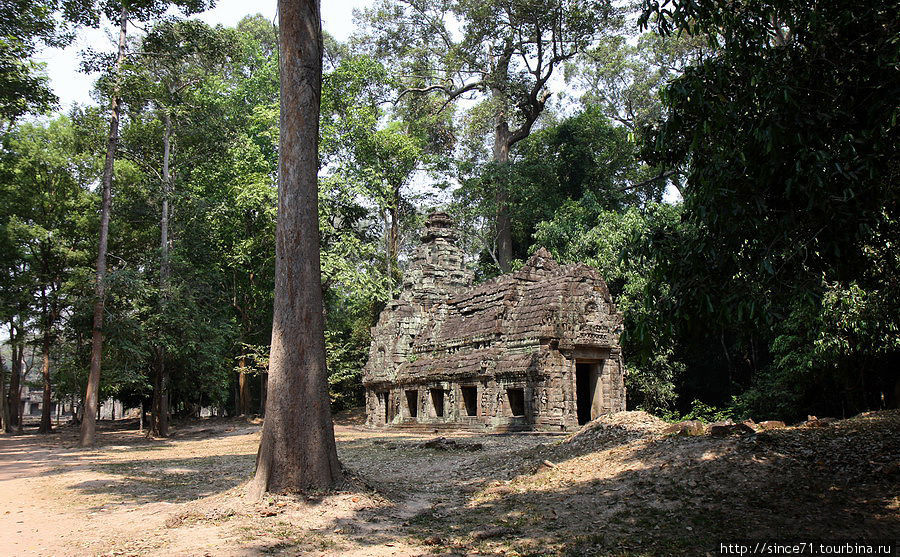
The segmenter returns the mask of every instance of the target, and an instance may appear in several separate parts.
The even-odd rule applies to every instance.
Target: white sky
[[[107,23],[99,29],[84,28],[79,30],[76,40],[66,49],[45,49],[36,59],[47,64],[47,71],[54,91],[60,100],[60,111],[66,113],[74,103],[83,104],[95,104],[89,95],[96,77],[79,72],[80,62],[79,53],[89,47],[99,51],[112,51],[119,32]],[[215,9],[193,16],[213,25],[220,24],[230,27],[236,25],[244,16],[260,13],[270,20],[274,20],[276,16],[276,0],[267,0],[259,3],[242,0],[217,0]],[[353,20],[352,13],[354,8],[363,8],[369,3],[365,0],[323,0],[322,5],[323,29],[339,40],[347,40],[353,29]],[[129,34],[136,29],[132,25]]]

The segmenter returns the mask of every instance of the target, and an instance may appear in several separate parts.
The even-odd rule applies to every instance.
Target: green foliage
[[[735,411],[730,407],[720,408],[707,404],[695,399],[691,403],[687,412],[683,414],[673,413],[667,413],[663,414],[664,419],[674,422],[688,420],[697,420],[706,423],[719,422],[731,419],[735,419]]]
[[[580,100],[585,107],[592,107],[633,132],[639,132],[644,128],[661,120],[665,111],[660,94],[669,81],[676,77],[688,66],[709,55],[710,48],[704,36],[693,36],[685,34],[663,36],[657,33],[649,32],[640,35],[634,41],[623,35],[612,35],[604,37],[575,63],[571,63],[566,69],[566,80],[584,91]]]
[[[660,234],[648,248],[660,262],[653,279],[672,285],[665,312],[676,337],[718,336],[725,355],[730,395],[752,386],[741,402],[748,408],[793,418],[812,408],[822,413],[847,414],[891,400],[890,372],[896,365],[897,263],[881,246],[897,238],[898,113],[900,42],[895,8],[884,3],[771,1],[735,2],[704,0],[697,2],[647,2],[641,23],[652,24],[664,37],[675,31],[709,39],[715,54],[690,67],[663,92],[667,112],[661,125],[653,131],[645,155],[649,163],[671,169],[687,168],[683,227]]]
[[[70,28],[72,24],[94,23],[95,17],[87,0],[6,0],[0,4],[0,120],[7,126],[20,117],[28,113],[44,113],[57,104],[57,99],[49,87],[43,64],[35,62],[31,59],[40,46],[61,47],[67,45],[73,37]]]
[[[685,372],[685,364],[676,356],[674,340],[662,324],[666,316],[660,314],[662,305],[652,303],[652,299],[660,300],[669,295],[667,287],[649,280],[657,263],[654,259],[642,256],[642,247],[658,230],[679,225],[680,206],[652,203],[643,208],[633,206],[623,210],[606,210],[590,195],[579,201],[569,201],[558,210],[552,220],[540,222],[534,237],[536,246],[545,246],[561,262],[583,262],[597,268],[606,281],[619,310],[625,314],[625,328],[621,341],[627,369],[626,379],[629,395],[628,406],[655,412],[670,410],[677,401],[676,388]]]
[[[599,211],[622,211],[629,207],[660,200],[663,193],[661,183],[650,183],[640,187],[633,187],[647,176],[647,169],[637,161],[637,146],[629,140],[626,130],[612,125],[599,109],[591,107],[552,126],[539,130],[518,145],[510,164],[487,163],[466,169],[465,174],[470,176],[456,193],[456,212],[461,218],[463,230],[469,234],[465,241],[476,250],[482,249],[489,253],[494,244],[492,218],[497,209],[495,193],[498,184],[505,184],[508,208],[513,224],[514,257],[525,259],[533,249],[532,240],[541,222],[555,220],[562,226],[574,226],[596,216]],[[586,211],[568,222],[554,217],[560,211]],[[496,272],[496,268],[483,260],[486,265],[485,276]],[[572,258],[589,255],[583,252]]]
[[[6,323],[50,344],[53,355],[65,356],[66,346],[61,342],[62,326],[69,315],[78,308],[79,295],[89,283],[91,259],[90,231],[97,225],[93,210],[97,200],[87,187],[97,178],[99,166],[94,155],[81,149],[76,137],[76,129],[69,118],[61,117],[46,124],[19,124],[4,138],[0,169],[3,179],[0,188],[0,242],[6,250],[0,262],[4,266],[0,299],[0,316]],[[78,384],[78,378],[61,369],[52,369],[57,383]]]
[[[646,361],[626,366],[625,384],[629,398],[628,402],[631,407],[658,415],[663,414],[674,407],[678,397],[676,390],[676,385],[687,368],[684,364],[675,360],[674,349],[670,348],[664,352],[655,354]]]

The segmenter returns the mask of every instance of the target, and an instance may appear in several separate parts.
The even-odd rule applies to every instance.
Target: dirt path
[[[890,538],[900,527],[900,412],[865,415],[817,430],[800,429],[731,438],[662,436],[658,420],[629,412],[565,443],[561,436],[453,434],[435,442],[436,434],[367,430],[351,420],[340,420],[336,427],[339,455],[351,478],[344,491],[313,497],[270,497],[255,503],[244,498],[244,485],[252,473],[260,425],[239,420],[204,421],[182,426],[168,440],[148,440],[125,423],[102,432],[98,449],[86,452],[75,448],[77,430],[64,428],[50,436],[27,435],[0,438],[0,553],[4,555],[190,555],[204,556],[309,555],[394,556],[508,554],[693,555],[727,536],[778,535],[857,538]]]
[[[497,470],[511,465],[506,456],[510,448],[531,447],[547,440],[541,436],[494,436],[448,435],[448,449],[422,449],[421,444],[435,435],[371,431],[355,425],[339,424],[336,428],[340,458],[352,475],[366,478],[364,483],[352,481],[346,492],[315,499],[273,498],[254,505],[243,498],[243,485],[251,475],[260,425],[234,421],[201,423],[180,429],[168,440],[149,441],[132,428],[103,432],[97,450],[85,451],[75,448],[77,430],[63,428],[49,438],[32,433],[0,439],[0,510],[0,530],[5,555],[41,555],[145,554],[163,550],[168,554],[199,555],[257,555],[301,551],[332,555],[417,555],[429,552],[399,532],[405,522],[419,515],[462,504],[465,496]],[[478,453],[450,446],[455,438],[466,447],[482,445]]]

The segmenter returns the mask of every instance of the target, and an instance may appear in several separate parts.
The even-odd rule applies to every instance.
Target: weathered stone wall
[[[571,429],[579,424],[578,380],[589,410],[582,409],[581,416],[624,410],[625,392],[618,339],[623,316],[617,312],[605,283],[596,270],[584,265],[559,266],[545,249],[538,250],[521,270],[472,287],[472,273],[464,267],[462,253],[454,244],[456,235],[448,216],[438,212],[428,218],[422,241],[404,278],[401,296],[388,304],[372,331],[373,340],[363,382],[367,390],[368,424],[375,426],[389,424],[508,429]],[[593,367],[578,376],[576,362]],[[587,394],[584,380],[591,383]]]

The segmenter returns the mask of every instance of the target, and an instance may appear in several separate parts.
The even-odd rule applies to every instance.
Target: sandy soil
[[[255,503],[244,496],[259,438],[259,424],[243,420],[206,420],[181,425],[168,440],[147,440],[128,421],[104,426],[96,450],[75,449],[77,430],[63,427],[50,437],[31,434],[0,438],[0,555],[357,555],[666,555],[704,555],[723,539],[773,537],[893,539],[900,528],[900,411],[871,413],[816,429],[794,428],[728,438],[663,436],[663,423],[643,413],[622,413],[599,421],[577,436],[529,434],[499,435],[455,433],[433,448],[422,445],[437,434],[367,430],[359,424],[359,414],[338,417],[336,428],[339,454],[350,479],[341,491],[313,496],[276,496]]]

